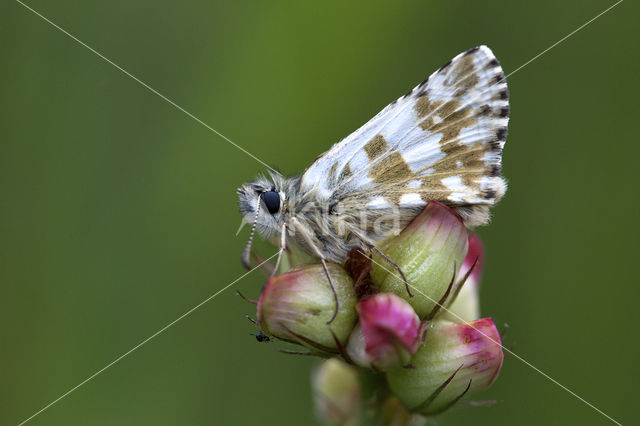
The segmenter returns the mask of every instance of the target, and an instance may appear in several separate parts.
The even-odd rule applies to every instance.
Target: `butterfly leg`
[[[279,270],[279,268],[281,260],[283,253],[286,249],[286,233],[287,223],[283,223],[281,230],[280,247],[277,258],[276,263],[271,275],[273,277]]]
[[[379,255],[397,271],[400,275],[404,282],[406,290],[409,296],[409,297],[413,297],[413,295],[410,290],[409,284],[401,268],[382,252],[377,248],[375,246],[371,246],[371,249]]]
[[[322,256],[320,259],[325,273],[330,285],[331,289],[333,293],[334,301],[334,312],[331,318],[326,324],[331,324],[334,320],[338,314],[339,302],[337,293],[331,277],[329,273],[328,268],[326,262]]]
[[[332,291],[334,300],[334,312],[332,316],[326,324],[330,324],[334,321],[337,316],[339,308],[339,301],[337,293],[332,279],[329,273],[325,258],[325,257],[320,251],[314,243],[305,227],[300,225],[298,221],[294,216],[291,220],[291,225],[295,231],[299,232],[302,237],[320,260]]]
[[[256,264],[258,269],[268,278],[272,276],[274,272],[274,268],[272,264],[266,261],[268,260],[252,251],[250,255],[251,260]]]

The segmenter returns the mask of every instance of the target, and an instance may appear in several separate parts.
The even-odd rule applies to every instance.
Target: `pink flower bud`
[[[322,266],[318,264],[304,266],[273,277],[267,283],[263,289],[258,302],[257,313],[259,326],[264,332],[286,340],[302,344],[317,350],[334,350],[338,348],[337,338],[341,344],[345,344],[357,318],[355,307],[357,299],[353,286],[353,281],[342,268],[334,264],[329,264],[328,268],[338,297],[339,307],[337,315],[331,323],[327,324],[334,312],[335,304],[333,292]]]
[[[460,217],[448,207],[438,202],[429,202],[422,212],[397,236],[387,239],[380,243],[378,248],[403,271],[414,295],[410,297],[400,276],[392,266],[378,255],[374,255],[373,262],[372,280],[382,291],[394,293],[409,302],[420,318],[426,318],[431,314],[448,291],[454,275],[461,266],[466,254],[468,237],[467,230]]]
[[[391,391],[412,411],[427,415],[435,414],[448,408],[466,393],[487,388],[498,375],[503,359],[503,355],[500,336],[493,322],[489,317],[468,323],[453,323],[446,321],[438,321],[429,327],[424,344],[411,359],[413,369],[396,369],[386,372]]]
[[[484,249],[480,239],[475,233],[469,237],[468,246],[468,251],[458,275],[460,281],[469,273],[469,275],[452,303],[446,310],[442,310],[440,318],[456,322],[477,320],[480,316],[479,295],[479,290],[484,261]]]
[[[392,293],[379,293],[362,299],[357,306],[360,322],[350,337],[347,352],[354,362],[362,366],[385,370],[407,364],[422,342],[424,328],[412,307],[404,300]]]

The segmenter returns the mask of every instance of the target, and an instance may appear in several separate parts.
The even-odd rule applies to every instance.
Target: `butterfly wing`
[[[339,204],[348,211],[354,209],[381,210],[393,207],[418,209],[432,199],[458,208],[469,225],[473,226],[488,222],[488,207],[494,204],[504,195],[506,184],[501,175],[502,150],[506,139],[509,110],[508,92],[503,71],[490,49],[484,45],[458,55],[407,94],[390,104],[368,122],[317,159],[300,178],[300,193],[312,194],[321,203]]]

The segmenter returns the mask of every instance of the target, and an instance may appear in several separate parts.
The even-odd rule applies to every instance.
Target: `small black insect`
[[[271,342],[271,339],[266,335],[260,331],[256,334],[255,333],[255,337],[258,342]]]

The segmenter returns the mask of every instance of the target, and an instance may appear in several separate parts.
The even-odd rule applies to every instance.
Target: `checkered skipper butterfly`
[[[506,139],[509,110],[509,97],[504,74],[496,58],[487,46],[479,46],[458,55],[405,95],[391,103],[367,123],[323,154],[300,177],[286,178],[274,172],[238,189],[240,210],[245,220],[253,223],[252,233],[242,261],[247,267],[253,230],[257,229],[265,237],[279,235],[281,252],[288,246],[295,246],[320,260],[326,268],[326,261],[343,263],[350,249],[375,250],[374,243],[399,231],[421,211],[429,200],[439,201],[455,209],[469,228],[489,222],[489,208],[498,202],[505,192],[506,184],[501,175],[502,150]]]

